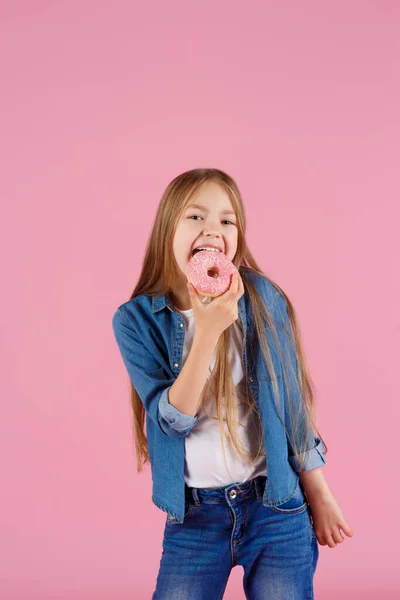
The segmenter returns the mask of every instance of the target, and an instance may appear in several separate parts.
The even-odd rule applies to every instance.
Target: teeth
[[[215,252],[220,252],[220,250],[214,248],[210,248],[208,247],[206,248],[196,248],[196,250],[205,250]]]

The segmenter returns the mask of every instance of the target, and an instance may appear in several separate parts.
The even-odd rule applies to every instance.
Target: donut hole
[[[217,278],[219,276],[219,272],[218,269],[214,268],[212,268],[207,270],[207,275],[212,278]]]

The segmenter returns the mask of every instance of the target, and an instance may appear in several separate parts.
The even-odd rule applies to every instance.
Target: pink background
[[[135,474],[128,381],[111,329],[112,312],[130,296],[136,282],[155,211],[166,184],[182,170],[211,165],[227,171],[238,181],[246,203],[249,245],[263,269],[287,291],[296,308],[311,371],[317,387],[319,424],[329,448],[324,474],[355,535],[333,549],[322,545],[315,581],[317,600],[395,598],[399,592],[399,302],[400,6],[395,0],[236,3],[228,2],[161,2],[157,5],[125,1],[2,1],[0,30],[1,86],[2,314],[0,597],[4,599],[120,600],[150,598],[158,571],[165,514],[151,503],[151,471]],[[224,598],[244,598],[241,567],[234,567]]]

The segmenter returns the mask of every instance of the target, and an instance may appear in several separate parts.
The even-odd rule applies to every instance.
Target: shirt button
[[[237,493],[235,490],[231,490],[230,494],[229,494],[232,499],[234,499],[236,497]]]
[[[250,382],[253,382],[254,380],[251,376],[250,378]]]
[[[175,367],[179,367],[179,363],[175,363],[174,367],[175,365]]]
[[[183,323],[180,323],[180,327],[183,327]]]

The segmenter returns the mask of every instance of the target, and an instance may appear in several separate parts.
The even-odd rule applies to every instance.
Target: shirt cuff
[[[323,453],[323,449],[324,445],[321,439],[316,437],[314,441],[318,444],[315,447],[301,454],[299,458],[295,456],[289,456],[289,461],[293,469],[297,472],[299,472],[300,464],[300,458],[305,457],[305,462],[302,471],[306,471],[314,469],[322,466],[326,464],[326,460]]]
[[[172,428],[181,433],[188,434],[190,431],[196,424],[199,418],[197,415],[193,417],[193,416],[182,413],[175,407],[169,403],[168,394],[170,387],[167,387],[160,396],[159,405],[159,411],[161,416],[168,424]]]

